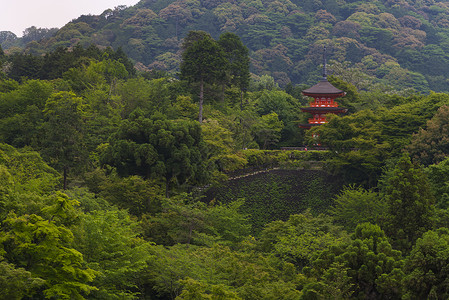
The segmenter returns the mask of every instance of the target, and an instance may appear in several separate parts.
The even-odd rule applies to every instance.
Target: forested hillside
[[[333,73],[343,76],[360,89],[367,89],[376,84],[379,90],[401,90],[409,87],[421,92],[438,91],[448,91],[449,19],[449,9],[447,1],[415,1],[411,0],[351,1],[340,0],[312,1],[280,0],[274,1],[246,0],[224,1],[163,0],[153,1],[143,0],[133,7],[118,7],[113,10],[107,10],[99,16],[82,16],[66,25],[58,31],[30,28],[25,35],[26,40],[44,38],[42,42],[33,41],[25,46],[28,53],[37,54],[55,50],[58,46],[73,47],[79,43],[85,47],[93,43],[101,47],[121,47],[140,69],[179,72],[182,40],[190,30],[205,30],[215,38],[227,31],[238,34],[250,51],[252,64],[251,71],[258,76],[266,74],[273,77],[282,87],[290,82],[294,84],[312,84],[318,77],[317,65],[321,62],[322,45],[327,45],[330,59],[336,61],[332,67]],[[3,32],[0,41],[4,48],[25,42]]]
[[[0,299],[367,299],[445,299],[449,297],[449,138],[449,94],[442,92],[420,93],[436,82],[443,85],[445,76],[444,62],[426,50],[433,49],[444,57],[445,3],[389,3],[302,2],[302,6],[288,2],[141,2],[134,7],[107,11],[101,16],[82,16],[42,41],[28,43],[26,53],[15,47],[0,50]],[[311,117],[299,109],[310,101],[300,91],[317,81],[325,43],[335,60],[328,81],[348,94],[336,102],[349,110],[345,115],[326,116],[328,122],[305,132],[297,126]],[[338,36],[338,27],[355,26],[354,37]],[[368,48],[384,38],[391,43],[387,48]],[[406,67],[398,53],[417,60]],[[400,38],[417,43],[399,48]],[[208,23],[210,31],[189,30]],[[22,40],[9,39],[21,47]],[[305,150],[284,150],[306,146]],[[410,36],[401,35],[407,27]],[[219,32],[224,27],[234,32]],[[412,39],[416,34],[426,39]]]

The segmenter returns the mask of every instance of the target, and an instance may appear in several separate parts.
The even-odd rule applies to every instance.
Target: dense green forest
[[[301,86],[288,85],[282,90],[272,76],[250,77],[250,52],[234,33],[223,33],[216,39],[204,31],[190,31],[184,39],[179,78],[163,72],[144,72],[136,69],[122,49],[77,46],[72,49],[59,48],[42,56],[1,52],[0,110],[0,287],[2,299],[399,299],[447,298],[449,238],[449,155],[447,134],[449,126],[449,94],[388,93],[377,90],[360,90],[337,75],[328,80],[348,93],[339,102],[350,110],[346,116],[331,116],[326,124],[305,132],[296,125],[308,118],[298,110],[309,101],[300,95]],[[277,150],[282,147],[317,144],[315,132],[328,151]],[[240,178],[245,174],[261,171],[267,174]]]
[[[447,1],[383,0],[369,1],[335,0],[278,0],[274,1],[258,0],[143,0],[133,7],[121,6],[104,11],[101,15],[84,15],[70,22],[59,30],[29,27],[22,38],[17,38],[12,32],[0,32],[0,45],[12,53],[24,50],[30,54],[43,54],[61,47],[73,47],[78,44],[88,47],[91,43],[103,47],[122,47],[125,52],[141,70],[162,70],[172,73],[178,73],[182,50],[182,40],[190,30],[203,30],[209,32],[216,40],[224,31],[238,34],[250,51],[251,63],[251,72],[258,76],[271,75],[282,88],[289,83],[300,83],[313,84],[319,76],[317,65],[321,62],[320,51],[324,45],[328,45],[332,71],[355,85],[360,90],[375,86],[382,91],[402,90],[407,88],[426,93],[430,91],[443,92],[448,90],[448,85],[449,39],[449,7]],[[347,70],[358,70],[357,77],[352,76]]]
[[[100,16],[82,16],[59,30],[31,28],[21,39],[2,32],[0,54],[0,299],[421,299],[448,299],[449,237],[449,96],[446,92],[445,51],[446,2],[315,2],[142,1],[132,8],[119,7]],[[297,126],[309,118],[299,110],[310,101],[300,91],[317,82],[324,43],[330,48],[332,57],[330,82],[348,94],[336,100],[349,111],[346,115],[328,117],[328,123],[305,132]],[[308,151],[280,149],[308,145]],[[346,37],[348,25],[359,36]],[[313,145],[318,143],[326,147],[325,151],[314,150]],[[209,32],[199,30],[202,24],[209,24]]]

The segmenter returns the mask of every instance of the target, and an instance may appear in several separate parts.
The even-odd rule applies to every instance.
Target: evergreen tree
[[[246,91],[249,85],[250,74],[249,69],[250,63],[249,56],[249,52],[248,48],[244,45],[238,36],[233,33],[227,32],[219,36],[218,42],[225,54],[225,56],[229,64],[229,69],[230,83],[236,86],[240,89],[241,93],[241,107],[242,109],[244,92]]]
[[[199,115],[198,120],[202,124],[203,116],[204,90],[205,84],[213,84],[223,78],[227,67],[227,62],[223,51],[216,41],[212,39],[209,35],[200,33],[192,33],[188,36],[193,38],[185,39],[183,46],[184,51],[182,55],[181,72],[181,78],[187,80],[191,83],[199,83],[200,87],[199,96]],[[198,40],[193,39],[198,37]]]
[[[403,299],[447,299],[449,296],[449,288],[447,284],[448,280],[449,254],[449,232],[447,228],[440,228],[439,230],[426,232],[422,237],[418,239],[410,255],[405,262],[404,271],[405,275],[403,279],[404,295]]]
[[[84,166],[87,159],[87,154],[84,137],[85,131],[85,118],[86,120],[85,104],[83,100],[72,92],[59,92],[54,94],[47,100],[44,111],[45,120],[42,126],[42,137],[41,142],[42,155],[58,170],[63,172],[63,188],[67,189],[67,177],[70,169],[80,169]]]
[[[408,154],[404,154],[399,160],[393,170],[385,173],[382,183],[383,194],[387,205],[387,213],[381,222],[387,234],[393,241],[393,245],[399,249],[405,251],[409,251],[415,240],[431,227],[431,217],[433,209],[433,196],[430,189],[430,185],[426,176],[421,168],[413,164]]]

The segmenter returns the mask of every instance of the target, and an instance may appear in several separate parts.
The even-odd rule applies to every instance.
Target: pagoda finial
[[[327,76],[326,63],[326,46],[324,46],[323,57],[323,80],[327,80]]]

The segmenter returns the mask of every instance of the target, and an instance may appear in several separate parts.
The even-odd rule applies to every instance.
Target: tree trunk
[[[204,89],[204,83],[203,79],[201,79],[200,84],[199,105],[199,123],[202,123],[203,117],[203,107]]]
[[[66,190],[67,188],[67,168],[65,165],[63,168],[63,190]]]
[[[166,177],[166,185],[165,190],[166,198],[169,198],[170,196],[169,187],[169,183],[170,181],[168,177]]]
[[[225,85],[223,82],[221,88],[222,88],[221,95],[221,100],[223,104],[225,101]]]

